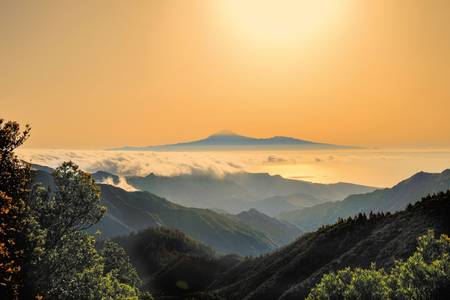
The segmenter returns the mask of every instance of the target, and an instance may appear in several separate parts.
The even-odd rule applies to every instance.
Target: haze
[[[214,152],[142,152],[136,151],[126,152],[118,151],[39,149],[21,149],[18,153],[22,159],[33,163],[52,167],[56,167],[64,161],[71,160],[78,164],[81,168],[90,172],[105,171],[122,176],[145,176],[151,173],[166,176],[171,176],[181,174],[200,174],[220,177],[227,173],[245,172],[260,173],[268,173],[272,175],[280,175],[285,178],[323,183],[349,182],[379,187],[390,187],[420,171],[433,172],[441,172],[450,166],[450,150],[399,149],[381,150],[327,150],[305,151],[240,151],[228,152],[224,151]]]
[[[283,135],[336,144],[368,146],[450,146],[450,82],[450,2],[443,0],[358,1],[354,0],[336,1],[274,1],[180,1],[0,1],[0,106],[3,117],[32,125],[33,133],[27,147],[74,148],[103,148],[127,145],[144,145],[163,144],[196,139],[222,129],[229,129],[246,135],[260,137]]]

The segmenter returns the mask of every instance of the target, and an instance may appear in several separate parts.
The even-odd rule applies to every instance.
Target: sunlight
[[[219,8],[222,13],[227,24],[233,24],[235,31],[245,39],[254,43],[261,43],[265,46],[276,45],[279,47],[289,46],[293,46],[314,40],[318,38],[334,28],[341,19],[345,16],[345,12],[349,9],[351,0],[335,1],[331,0],[283,0],[279,1],[271,0],[249,0],[245,1],[237,0],[222,1]]]

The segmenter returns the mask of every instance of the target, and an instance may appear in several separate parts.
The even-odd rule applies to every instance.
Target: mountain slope
[[[326,273],[349,266],[354,267],[368,267],[372,261],[378,266],[388,268],[393,265],[394,259],[405,259],[415,250],[417,237],[424,234],[429,229],[434,229],[437,234],[450,232],[450,191],[431,197],[427,198],[404,211],[391,215],[374,215],[369,219],[362,215],[358,217],[325,227],[315,232],[306,234],[293,243],[269,255],[242,262],[215,279],[215,282],[210,286],[210,290],[216,290],[226,299],[303,299],[314,285]]]
[[[300,180],[288,179],[278,175],[271,175],[267,173],[250,173],[243,172],[239,173],[229,173],[225,175],[225,178],[234,182],[238,185],[246,189],[258,199],[262,199],[274,196],[290,196],[296,194],[300,194],[309,195],[320,200],[334,200],[343,199],[349,195],[359,193],[366,193],[374,190],[377,188],[361,185],[341,182],[328,184],[316,183]]]
[[[284,245],[289,243],[302,234],[302,231],[295,226],[291,224],[281,221],[266,215],[254,209],[250,209],[250,210],[242,212],[234,216],[237,219],[251,227],[258,230],[263,231],[266,235],[268,237],[278,245]]]
[[[173,202],[183,205],[201,208],[220,208],[232,213],[237,213],[248,208],[247,200],[254,198],[251,194],[242,187],[230,180],[206,174],[183,174],[169,177],[151,174],[145,177],[127,177],[126,179],[129,184],[140,190],[148,191],[166,198]]]
[[[298,193],[293,195],[281,196],[274,196],[252,202],[252,207],[265,214],[272,216],[278,216],[280,213],[297,210],[302,208],[307,207],[313,206],[321,203],[326,202],[326,200],[322,200],[315,197],[307,194]]]
[[[363,212],[367,213],[371,212],[392,212],[404,209],[408,204],[416,202],[426,195],[440,191],[450,189],[450,168],[440,173],[430,173],[420,172],[403,181],[391,188],[380,190],[365,194],[351,195],[342,201],[334,202],[329,202],[294,211],[282,213],[280,218],[298,226],[300,228],[306,231],[313,230],[323,224],[330,224],[334,222],[339,218],[343,218]]]
[[[203,290],[209,285],[219,272],[225,271],[242,260],[239,256],[233,255],[229,255],[221,257],[216,256],[213,250],[205,245],[194,240],[182,232],[177,230],[160,227],[158,228],[151,228],[125,236],[113,238],[113,241],[119,244],[124,248],[143,281],[145,289],[149,291],[155,296],[159,298],[163,296],[178,296],[190,294]],[[184,281],[187,290],[180,287],[179,281]]]
[[[226,132],[220,132],[203,139],[190,142],[155,146],[133,147],[129,146],[112,149],[110,150],[129,151],[184,151],[207,150],[215,150],[219,149],[234,150],[268,149],[347,149],[352,147],[320,143],[297,139],[292,137],[276,136],[268,138],[255,138],[239,135],[232,132],[224,131]]]
[[[124,224],[133,230],[141,230],[150,227],[164,226],[178,229],[182,231],[223,253],[239,253],[243,255],[253,255],[270,251],[278,246],[274,243],[261,232],[231,218],[207,209],[188,208],[170,202],[147,192],[128,192],[116,187],[101,184],[102,203],[108,207],[107,220],[120,220],[120,227]],[[95,227],[103,232],[110,233],[110,225],[101,220]]]
[[[158,227],[163,226],[178,229],[198,240],[212,247],[220,253],[237,253],[243,255],[256,255],[268,252],[279,246],[269,238],[261,231],[255,229],[232,217],[206,209],[190,208],[175,204],[148,192],[129,192],[111,185],[99,184],[101,191],[101,203],[107,207],[107,214],[95,225],[89,229],[93,232],[100,230],[103,238],[126,235],[134,231],[139,231],[151,227]],[[47,172],[36,170],[34,174],[34,182],[39,182],[54,190],[53,176]]]
[[[181,231],[174,229],[159,227],[157,228],[148,228],[138,232],[134,232],[126,236],[115,237],[112,240],[122,246],[129,256],[131,261],[136,268],[142,278],[146,278],[160,270],[171,261],[183,255],[188,255],[206,257],[214,257],[215,254],[213,249],[193,239],[185,234]]]
[[[231,173],[220,177],[209,174],[195,174],[184,174],[173,176],[160,176],[153,174],[144,177],[132,176],[126,178],[127,183],[139,190],[144,190],[164,197],[175,203],[188,206],[206,208],[216,208],[223,209],[231,213],[236,213],[253,208],[266,212],[271,212],[272,203],[257,202],[270,197],[281,196],[303,195],[305,205],[311,205],[327,201],[343,199],[350,194],[371,192],[376,188],[348,183],[324,184],[313,183],[305,181],[286,179],[280,176],[263,173]]]

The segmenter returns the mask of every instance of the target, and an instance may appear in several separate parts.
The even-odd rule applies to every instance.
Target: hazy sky
[[[124,145],[149,145],[195,139],[222,129],[227,129],[253,136],[285,135],[330,143],[364,145],[450,145],[450,0],[383,0],[371,1],[349,0],[295,0],[113,1],[40,1],[0,0],[0,117],[31,123],[33,131],[29,147],[97,148]]]

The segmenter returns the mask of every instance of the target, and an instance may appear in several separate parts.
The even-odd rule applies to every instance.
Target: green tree
[[[414,254],[405,261],[397,261],[388,274],[382,269],[376,269],[375,264],[369,269],[355,268],[357,269],[346,268],[337,272],[324,275],[321,280],[311,291],[306,299],[312,300],[357,299],[446,299],[450,293],[450,262],[449,258],[450,248],[450,240],[446,234],[436,239],[432,230],[418,239],[418,246]]]
[[[101,254],[104,258],[104,273],[111,273],[122,283],[127,284],[131,286],[137,287],[142,285],[142,282],[136,270],[132,265],[128,256],[124,249],[118,245],[118,244],[108,240],[109,241],[105,241],[100,251]]]
[[[450,261],[449,257],[450,251],[450,238],[446,235],[441,235],[440,239],[435,239],[432,230],[428,234],[423,236],[418,239],[418,246],[416,252],[404,262],[397,262],[391,272],[389,279],[394,299],[447,299],[450,294]]]
[[[30,237],[28,236],[29,232],[30,221],[27,217],[27,212],[26,199],[28,195],[28,189],[30,182],[30,166],[18,159],[14,152],[14,150],[23,144],[29,136],[30,128],[28,124],[22,132],[17,122],[5,122],[0,118],[0,298],[13,299],[18,298],[24,282],[24,275],[26,272],[27,251],[26,250]]]
[[[100,196],[98,188],[90,175],[80,170],[78,166],[71,162],[65,162],[53,172],[54,190],[40,186],[34,186],[29,202],[30,208],[30,215],[36,220],[44,234],[44,249],[39,256],[33,257],[29,274],[28,282],[32,283],[32,289],[35,294],[42,294],[45,298],[54,299],[137,299],[139,294],[138,286],[140,282],[136,272],[130,264],[124,252],[119,252],[126,257],[119,260],[113,251],[105,251],[108,257],[104,257],[95,248],[95,239],[86,230],[99,221],[105,212],[105,208],[100,203]],[[111,257],[116,259],[114,267],[111,267]],[[121,263],[129,263],[122,266],[118,265]]]
[[[22,132],[18,123],[0,121],[0,299],[30,299],[43,297],[47,299],[139,299],[153,299],[149,293],[140,293],[138,289],[140,282],[136,272],[125,257],[119,258],[124,252],[111,246],[111,251],[105,251],[106,258],[95,249],[95,237],[85,231],[99,221],[105,212],[105,208],[100,205],[99,190],[89,174],[83,172],[74,164],[70,162],[63,163],[52,175],[51,189],[35,185],[30,191],[31,181],[30,165],[18,159],[14,152],[16,148],[23,144],[29,136],[29,125]]]
[[[327,299],[331,300],[336,299],[358,299],[377,300],[388,299],[389,293],[389,289],[387,285],[387,280],[386,275],[383,270],[377,270],[373,264],[370,269],[364,269],[360,268],[352,269],[348,267],[337,272],[324,275],[320,283],[313,289],[307,299]]]
[[[15,214],[18,209],[13,202],[11,197],[8,197],[4,192],[0,192],[0,202],[1,200],[0,217],[1,222],[0,225],[0,295],[5,295],[12,298],[18,296],[18,291],[20,282],[18,276],[22,266],[19,265],[19,261],[21,254],[16,247],[14,238],[11,237],[12,229],[15,227],[10,225],[12,219],[14,223]]]
[[[55,185],[55,191],[47,191],[40,186],[35,186],[30,201],[31,212],[33,216],[46,231],[46,248],[52,248],[57,247],[62,238],[75,232],[85,230],[97,223],[102,217],[107,209],[100,204],[100,192],[90,174],[81,171],[78,166],[71,162],[65,162],[53,172],[53,178]]]

